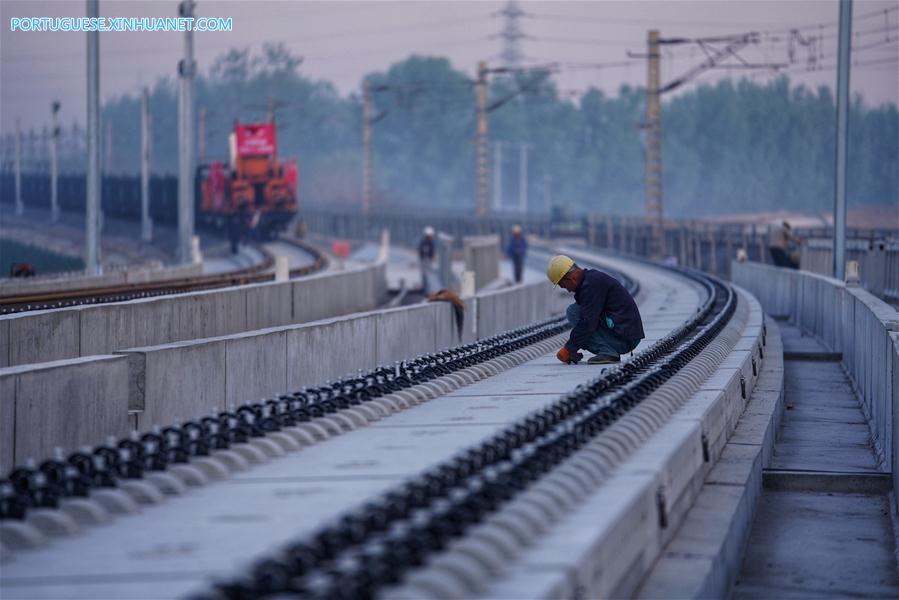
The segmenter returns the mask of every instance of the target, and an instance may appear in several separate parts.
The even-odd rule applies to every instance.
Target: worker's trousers
[[[514,277],[515,283],[521,283],[522,280],[524,256],[517,255],[512,258]]]
[[[592,353],[597,354],[620,357],[620,355],[631,351],[635,348],[637,344],[624,339],[616,334],[603,323],[600,323],[597,329],[590,338],[587,345],[583,348]],[[577,303],[573,303],[567,308],[566,313],[568,320],[572,327],[576,326],[580,319],[581,313],[581,308]]]

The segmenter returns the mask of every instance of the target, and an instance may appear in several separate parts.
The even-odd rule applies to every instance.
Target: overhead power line
[[[625,18],[567,15],[543,13],[536,13],[528,16],[534,19],[552,21],[587,23],[593,24],[597,23],[621,25],[662,26],[729,27],[736,25],[765,28],[761,33],[788,33],[793,30],[812,30],[836,28],[839,22],[834,21],[784,26],[780,23],[760,22],[709,21],[701,19],[687,19],[683,20],[650,18]],[[884,9],[875,10],[858,15],[852,19],[856,22],[872,19],[879,17],[888,17],[899,9],[895,6]]]

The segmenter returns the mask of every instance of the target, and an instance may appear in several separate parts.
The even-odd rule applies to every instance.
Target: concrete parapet
[[[287,391],[287,332],[280,328],[238,334],[224,339],[225,349],[225,359],[224,372],[227,383],[225,397],[226,406],[236,406],[242,403],[276,396]]]
[[[384,300],[386,289],[384,263],[378,263],[340,272],[323,274],[285,282],[273,282],[128,301],[0,316],[0,366],[24,364],[114,352],[118,350],[226,335],[257,329],[313,321],[338,315],[374,309]]]
[[[315,275],[293,282],[293,323],[308,322],[373,309],[381,303],[386,296],[386,272],[383,263],[370,266]]]
[[[559,302],[558,294],[545,282],[536,282],[495,291],[482,293],[477,296],[477,333],[479,339],[487,337],[537,321],[559,313],[563,308],[563,303]]]
[[[156,424],[164,425],[176,419],[188,420],[226,408],[226,345],[215,339],[200,341],[189,341],[165,345],[130,349],[122,352],[128,357],[130,366],[129,389],[130,409],[138,411],[138,430],[149,430]]]
[[[428,303],[377,312],[376,320],[376,359],[379,364],[384,364],[415,357],[422,354],[434,352],[437,347],[436,335],[438,319],[451,322],[452,317],[449,313],[445,304],[439,303]]]
[[[294,287],[277,282],[247,285],[242,287],[246,295],[245,303],[246,309],[245,323],[243,328],[236,331],[245,331],[291,324],[295,321],[293,317],[293,293]],[[230,333],[224,331],[220,334]]]
[[[838,280],[811,273],[746,262],[735,262],[732,266],[733,280],[755,294],[768,313],[787,317],[791,322],[818,338],[832,350],[842,354],[842,362],[860,400],[868,422],[877,455],[883,471],[896,473],[894,458],[899,452],[894,425],[899,419],[899,392],[891,366],[892,333],[899,332],[899,312],[864,289],[849,286]],[[894,487],[899,483],[899,479],[894,479]]]
[[[143,340],[144,345],[119,350],[119,371],[99,369],[110,357],[94,356],[65,362],[80,369],[102,389],[114,389],[123,424],[131,409],[138,430],[147,431],[158,425],[193,419],[241,404],[323,383],[362,370],[465,343],[459,340],[452,305],[440,302],[359,313],[300,324],[291,324],[187,340],[158,343],[162,339],[185,334],[195,336],[203,330],[220,331],[229,324],[225,318],[230,313],[232,322],[259,321],[260,316],[246,316],[241,300],[256,293],[261,310],[283,311],[271,319],[284,319],[283,289],[272,283],[234,289],[224,294],[208,293],[187,295],[170,304],[145,301],[111,306],[112,310],[79,309],[88,348],[97,349],[106,345],[124,345],[128,339]],[[471,331],[472,339],[485,337],[550,316],[549,285],[515,286],[467,300],[466,328],[483,327],[485,332]],[[318,289],[319,298],[334,298],[337,308],[327,303],[306,306],[307,314],[321,314],[375,301],[376,290],[365,294],[379,277],[379,271],[372,270],[361,279],[346,272],[335,278],[315,276],[309,289]],[[17,431],[41,438],[43,426],[37,421],[23,424]],[[476,307],[483,302],[497,322],[475,318]],[[341,295],[353,292],[356,285],[363,291],[341,305]],[[62,390],[50,391],[46,398],[64,398]],[[103,434],[80,442],[98,444]]]
[[[368,369],[377,364],[376,339],[377,321],[364,314],[316,322],[304,326],[287,328],[287,390],[298,390],[304,387],[317,385],[363,369]]]
[[[454,310],[451,304],[443,302],[431,304],[437,308],[435,339],[435,344],[434,351],[439,351],[468,343],[464,341],[465,337],[464,328],[469,325],[468,320],[472,318],[470,315],[463,315],[463,329],[461,337],[458,331]]]
[[[895,465],[899,465],[899,444],[896,439],[897,436],[895,432],[899,431],[899,412],[896,408],[898,401],[895,397],[899,392],[899,333],[891,332],[890,337],[892,348],[891,373],[892,388],[894,396],[893,401],[892,421],[893,443],[892,448],[893,482],[894,498],[899,497],[899,475],[897,475]],[[895,510],[899,510],[899,505],[898,503]]]
[[[861,280],[865,288],[880,297],[899,299],[899,244],[882,239],[846,239],[845,261],[855,261],[859,264]],[[803,270],[822,274],[831,273],[833,268],[833,242],[831,238],[812,238],[804,240],[801,248],[800,265]]]
[[[4,327],[8,333],[5,341],[7,345],[8,366],[46,362],[80,356],[80,313],[76,311],[60,311],[46,310],[30,313],[27,319],[0,317],[0,322],[7,321]]]
[[[51,455],[54,448],[59,446],[69,453],[83,445],[100,443],[107,435],[123,436],[128,432],[128,384],[129,370],[127,356],[98,356],[89,358],[73,359],[0,369],[0,415],[2,434],[0,445],[0,469],[4,472],[30,458],[40,459]]]
[[[169,280],[194,277],[202,274],[203,270],[202,264],[189,264],[187,265],[159,266],[140,266],[116,269],[102,275],[86,276],[80,272],[62,276],[51,276],[28,279],[5,279],[0,282],[0,296],[8,296],[26,294],[36,294],[132,284],[158,282]]]
[[[10,352],[9,333],[10,325],[9,321],[0,321],[0,368],[10,366]]]
[[[486,235],[484,236],[473,236],[463,238],[463,246],[465,269],[475,273],[475,282],[476,290],[480,290],[499,278],[500,246],[500,240],[498,235]]]

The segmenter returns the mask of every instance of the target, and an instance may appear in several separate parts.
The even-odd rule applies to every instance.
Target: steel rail
[[[320,530],[283,548],[279,553],[258,561],[249,572],[218,583],[199,597],[241,599],[287,594],[313,598],[372,598],[380,588],[400,582],[405,575],[483,519],[529,487],[628,412],[698,355],[726,325],[736,309],[736,296],[731,288],[714,278],[692,271],[677,269],[707,288],[708,298],[692,319],[629,361],[555,401],[552,405],[512,424],[499,434],[385,493]]]
[[[0,315],[81,305],[106,303],[228,287],[274,280],[274,274],[270,272],[274,264],[274,259],[268,252],[264,252],[265,260],[260,264],[225,273],[186,278],[180,278],[157,282],[134,283],[50,292],[10,295],[0,297]],[[301,277],[324,269],[328,263],[328,259],[322,251],[314,246],[295,240],[288,241],[311,254],[315,259],[314,263],[290,270],[290,277]]]
[[[73,453],[66,458],[58,457],[43,461],[39,466],[25,465],[13,469],[5,479],[0,479],[0,519],[24,519],[30,509],[57,508],[61,499],[73,497],[87,497],[92,489],[118,487],[118,481],[143,478],[144,474],[165,470],[169,465],[186,464],[193,457],[204,457],[280,430],[324,416],[492,359],[505,353],[525,347],[564,331],[569,325],[561,318],[555,318],[491,337],[482,341],[427,355],[389,367],[383,366],[325,386],[309,388],[257,403],[244,404],[234,409],[142,434],[135,432],[125,438]]]
[[[568,329],[564,318],[557,317],[510,331],[470,344],[404,361],[392,368],[383,366],[324,386],[307,388],[258,403],[243,404],[237,408],[140,435],[134,433],[127,438],[70,454],[67,458],[57,457],[41,462],[39,466],[21,465],[11,470],[5,479],[0,479],[0,519],[24,519],[29,509],[57,508],[61,499],[73,497],[87,497],[92,488],[114,488],[121,479],[140,479],[144,473],[164,470],[170,464],[185,464],[192,457],[209,455],[216,450],[224,450],[231,446],[371,400],[492,359],[502,354],[533,344]],[[636,294],[640,284],[621,273],[615,272],[618,277],[626,282],[632,294]]]
[[[217,584],[200,598],[260,598],[284,593],[312,598],[369,598],[384,586],[397,584],[406,572],[423,564],[426,559],[524,490],[628,412],[692,360],[723,329],[736,309],[736,297],[732,289],[718,280],[696,272],[678,269],[708,290],[706,301],[692,319],[628,362],[555,401],[552,405],[514,423],[499,434],[385,493],[320,530],[257,562],[250,572]]]
[[[65,459],[59,456],[42,462],[39,466],[27,465],[15,467],[5,479],[0,479],[0,519],[24,519],[29,510],[56,508],[64,498],[88,497],[92,489],[116,487],[121,480],[142,478],[144,474],[164,470],[171,464],[183,464],[196,456],[208,456],[216,450],[226,449],[287,427],[326,415],[492,359],[508,352],[522,348],[562,332],[568,327],[563,318],[554,318],[488,338],[479,342],[424,356],[397,364],[395,368],[381,366],[366,373],[325,386],[309,388],[256,404],[245,404],[232,411],[225,411],[177,426],[171,426],[140,435],[135,432],[127,438],[73,453]],[[633,293],[637,291],[637,283],[619,273],[618,277],[626,281]]]

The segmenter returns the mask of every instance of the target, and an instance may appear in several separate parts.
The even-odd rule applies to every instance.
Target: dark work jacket
[[[418,248],[419,256],[420,260],[432,260],[434,256],[434,240],[426,236],[421,239]]]
[[[509,240],[506,250],[507,256],[512,260],[524,258],[527,252],[527,241],[523,235],[516,237],[513,235]]]
[[[634,343],[645,337],[641,316],[632,296],[615,278],[599,270],[585,269],[584,276],[575,293],[575,300],[581,309],[581,318],[572,331],[566,346],[572,353],[588,345],[588,340],[599,327],[611,328],[618,337]]]

